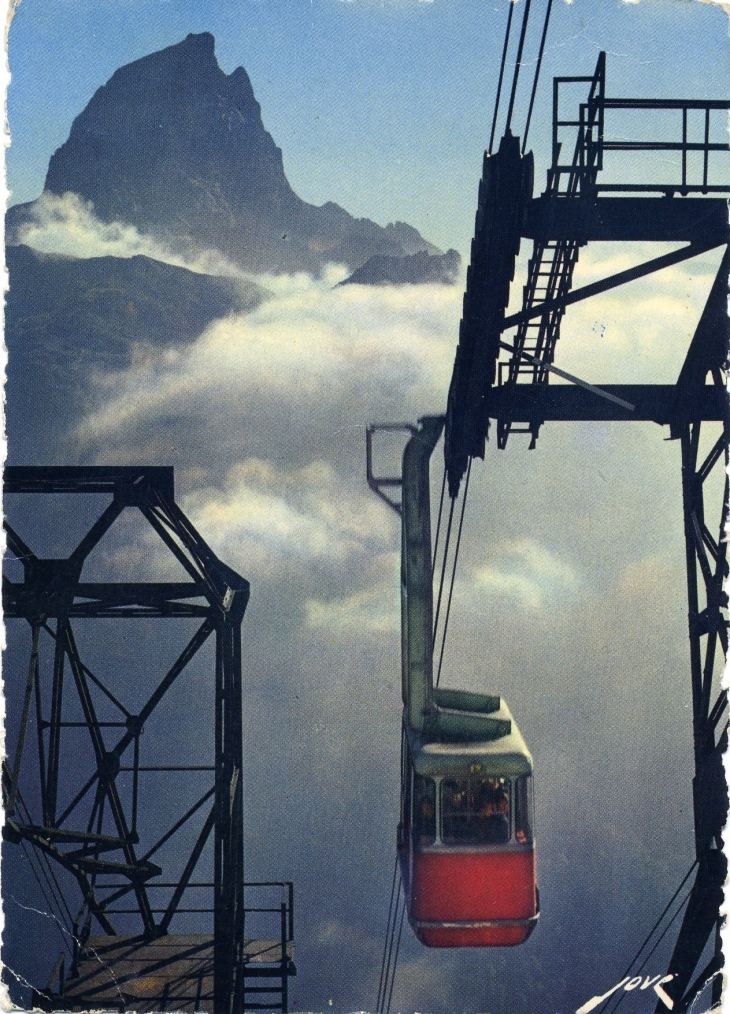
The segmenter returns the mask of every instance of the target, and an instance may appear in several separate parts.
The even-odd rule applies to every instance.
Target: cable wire
[[[31,853],[24,840],[21,840],[21,846],[25,855],[31,870],[39,887],[48,910],[47,914],[51,917],[56,928],[61,936],[64,947],[70,951],[68,942],[64,934],[64,930],[70,934],[62,920],[56,913],[53,906],[50,901],[42,882],[35,868]],[[37,911],[34,908],[30,911]]]
[[[393,903],[395,895],[396,882],[398,867],[398,857],[396,856],[393,873],[391,888],[388,916],[386,932],[382,958],[376,1006],[376,1013],[380,1014],[381,1010],[381,1002],[383,998],[383,991],[388,944],[391,933],[391,921],[393,913]]]
[[[633,964],[637,960],[669,910],[697,865],[699,860],[695,859],[680,884],[649,932],[628,965],[621,978],[625,978],[631,971]],[[684,900],[651,950],[638,970],[639,973],[643,968],[686,903],[692,891]],[[611,1001],[609,997],[600,1009],[598,1014],[603,1014]],[[610,1014],[617,1008],[617,1003]],[[618,1003],[623,997],[623,993]]]
[[[692,891],[690,890],[670,920],[662,933],[657,940],[654,946],[636,971],[637,975],[641,973],[678,916],[679,916],[691,896]],[[619,995],[619,996],[610,1014],[614,1014],[626,995],[625,991]]]
[[[523,156],[526,150],[527,140],[533,108],[542,62],[553,0],[548,0],[545,18],[534,79],[528,110],[521,152]]]
[[[437,634],[441,603],[445,577],[451,534],[455,504],[455,500],[451,499],[442,563],[437,603],[433,625],[433,629],[431,647],[432,653],[435,646]]]
[[[524,45],[525,38],[529,16],[531,0],[526,0],[519,43],[515,63],[515,67],[505,130],[505,133],[509,133],[514,105]]]
[[[49,856],[43,850],[38,850],[45,863],[48,872],[45,872],[43,863],[39,863],[39,867],[43,873],[45,880],[58,909],[62,923],[64,909],[70,925],[73,926],[73,917],[62,890],[59,884]],[[19,810],[22,808],[26,822],[32,824],[31,814],[19,789],[17,795]],[[64,927],[70,935],[71,931],[64,923]],[[51,878],[55,887],[55,892],[51,882]],[[37,854],[34,848],[32,854]]]
[[[435,572],[438,549],[444,501],[445,493],[447,472],[445,466],[444,468],[438,516],[435,540],[434,541],[432,568],[432,580]]]
[[[500,102],[504,71],[509,42],[512,18],[514,9],[514,0],[508,0],[509,4],[509,11],[502,54],[493,118],[488,150],[491,155],[492,152],[499,106]]]
[[[21,838],[21,846],[34,877],[39,887],[47,908],[47,913],[51,918],[62,939],[63,945],[71,956],[74,949],[67,938],[73,939],[73,931],[65,925],[62,908],[57,899],[47,875],[43,870],[43,865],[39,864],[40,871],[43,875],[59,914],[54,910],[54,906],[49,899],[35,864],[33,856],[35,850],[29,847],[25,840]],[[61,896],[65,904],[65,899]]]
[[[454,556],[447,607],[441,644],[440,655],[435,686],[438,687],[440,680],[447,632],[454,586],[456,569],[458,560],[464,517],[469,485],[470,476],[473,458],[470,457],[467,471],[461,510],[457,539]]]
[[[384,1014],[390,1014],[391,1004],[395,980],[395,976],[403,927],[405,912],[405,899],[401,911],[399,929],[390,983],[390,988],[387,1006]]]
[[[382,993],[376,1014],[386,1014],[390,1004],[390,998],[388,1002],[388,1007],[384,1009],[386,994],[391,997],[400,940],[400,932],[398,936],[398,943],[394,957],[393,948],[395,940],[396,925],[398,921],[398,915],[401,899],[401,881],[398,877],[393,915],[386,938],[387,958],[385,968]],[[405,907],[405,903],[401,913],[401,928]]]

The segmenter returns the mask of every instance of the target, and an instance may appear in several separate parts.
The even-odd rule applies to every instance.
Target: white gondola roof
[[[533,773],[533,761],[525,742],[507,706],[502,700],[498,711],[493,711],[484,719],[498,719],[510,723],[510,732],[497,738],[488,733],[484,739],[473,738],[474,713],[463,713],[469,724],[471,736],[468,741],[445,741],[445,736],[433,740],[408,728],[408,736],[414,767],[419,775],[432,777],[437,776],[465,777],[470,774],[514,776]],[[459,712],[449,709],[450,723],[458,725]]]

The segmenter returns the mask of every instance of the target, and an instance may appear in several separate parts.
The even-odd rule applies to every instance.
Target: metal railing
[[[260,956],[256,965],[256,954],[246,961],[243,971],[243,1010],[281,1010],[283,1014],[287,1014],[289,1001],[288,984],[288,977],[297,973],[292,958],[292,948],[294,933],[294,916],[293,883],[289,882],[245,882],[244,887],[244,909],[246,916],[253,914],[265,914],[278,915],[279,941],[280,948],[278,961],[274,956],[270,962]],[[246,890],[251,889],[281,888],[280,903],[266,906],[251,906],[245,903]],[[249,985],[246,980],[253,977],[259,983],[262,978],[276,979],[280,985]],[[271,993],[279,996],[279,1002],[271,1001]],[[258,997],[258,1001],[251,1001],[250,995]],[[266,994],[270,994],[268,1000],[262,1000]]]
[[[594,74],[590,76],[555,77],[553,85],[552,165],[548,172],[548,192],[560,193],[563,175],[567,177],[564,193],[572,197],[578,189],[582,191],[587,183],[595,179],[595,174],[603,167],[602,160],[604,129],[605,91],[605,53],[601,52],[599,56]],[[578,119],[560,119],[560,85],[587,83],[589,88],[587,100],[579,104]],[[576,128],[576,136],[572,163],[560,164],[560,156],[564,146],[559,133],[565,128]]]
[[[285,945],[293,941],[294,933],[294,915],[293,882],[289,881],[277,882],[244,882],[244,913],[279,913],[282,945],[282,955],[286,950]],[[267,888],[276,887],[281,888],[281,900],[278,905],[265,907],[253,907],[245,904],[245,891],[250,888]]]
[[[553,88],[552,164],[549,174],[555,177],[556,190],[567,196],[570,189],[559,186],[563,177],[569,181],[578,172],[580,192],[651,192],[686,195],[730,192],[730,172],[725,181],[711,182],[711,153],[730,152],[730,143],[712,138],[727,134],[727,116],[720,115],[730,109],[730,100],[623,98],[610,98],[605,96],[605,62],[600,60],[594,77],[555,77]],[[624,181],[596,182],[595,173],[606,169],[605,154],[620,152],[676,152],[680,154],[678,179],[658,182]],[[631,136],[638,128],[626,123],[627,134],[617,116],[606,115],[612,111],[628,113],[673,111],[680,114],[676,132],[669,134],[669,139]],[[591,83],[587,100],[579,104],[577,118],[565,119],[560,116],[561,87],[578,83]],[[567,129],[575,131],[576,143],[573,163],[561,163],[560,158],[565,145],[561,139]],[[693,170],[690,157],[697,153],[697,165]],[[691,118],[696,121],[691,131]]]

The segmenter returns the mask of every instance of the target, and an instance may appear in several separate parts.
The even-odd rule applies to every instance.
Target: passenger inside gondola
[[[441,789],[442,819],[442,837],[445,844],[504,844],[510,840],[510,784],[508,779],[496,777],[455,779],[443,781]]]
[[[515,840],[522,844],[532,841],[532,831],[530,819],[530,799],[529,795],[531,782],[525,775],[515,781]]]
[[[429,845],[435,843],[436,831],[436,798],[435,783],[432,779],[415,776],[414,781],[414,842],[419,845]]]

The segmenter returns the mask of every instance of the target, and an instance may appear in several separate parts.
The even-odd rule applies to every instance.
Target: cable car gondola
[[[401,816],[398,831],[398,853],[409,921],[420,942],[433,947],[463,947],[512,946],[526,941],[539,916],[532,814],[532,757],[506,705],[496,696],[433,686],[433,600],[430,522],[429,461],[444,424],[442,417],[424,417],[405,448],[402,475],[402,581],[403,726],[401,776]]]

